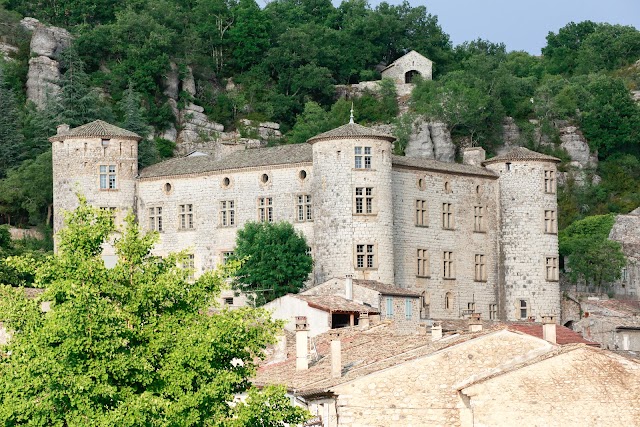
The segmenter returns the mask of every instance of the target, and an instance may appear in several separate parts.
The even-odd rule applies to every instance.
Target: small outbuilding
[[[433,62],[419,53],[412,50],[412,51],[399,58],[381,71],[382,79],[389,78],[393,79],[396,85],[409,84],[413,83],[413,79],[419,74],[424,80],[432,80],[432,74]]]

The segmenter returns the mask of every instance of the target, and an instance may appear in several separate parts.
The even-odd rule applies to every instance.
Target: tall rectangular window
[[[487,275],[485,259],[485,255],[481,254],[475,254],[475,273],[474,275],[475,281],[487,281]]]
[[[373,214],[373,187],[356,187],[355,192],[355,214]]]
[[[484,232],[485,230],[484,217],[484,207],[482,206],[474,206],[474,231],[477,232]]]
[[[361,146],[355,146],[354,149],[354,168],[359,169],[371,169],[372,163],[372,151],[371,147]]]
[[[545,192],[548,193],[556,193],[556,184],[555,171],[553,170],[545,170],[544,173],[544,184]]]
[[[190,270],[188,272],[188,280],[194,280],[195,276],[195,258],[194,254],[188,254],[186,258],[182,261],[182,268],[186,270]]]
[[[162,211],[162,207],[150,207],[149,210],[149,226],[150,230],[155,231],[162,232],[163,230]]]
[[[417,249],[417,276],[424,277],[429,277],[429,267],[428,254],[426,249]]]
[[[394,313],[393,306],[393,297],[388,297],[390,296],[386,297],[386,317],[388,318],[392,318]]]
[[[545,257],[545,264],[546,280],[551,281],[558,281],[558,257]]]
[[[446,229],[452,229],[453,227],[453,211],[452,204],[450,203],[443,203],[442,208],[442,227]]]
[[[428,221],[427,202],[426,200],[417,199],[415,205],[416,213],[415,224],[418,226],[424,226],[428,225]]]
[[[179,229],[194,229],[193,212],[193,204],[183,204],[179,206]]]
[[[226,251],[222,252],[222,264],[225,265],[226,265],[234,254],[234,252],[232,251]]]
[[[356,267],[360,269],[371,269],[375,268],[375,245],[371,244],[356,244]]]
[[[408,320],[412,320],[412,307],[413,309],[412,303],[412,299],[410,298],[405,298],[405,319]]]
[[[99,165],[100,175],[100,189],[117,189],[116,176],[116,165]]]
[[[557,232],[557,222],[556,211],[554,210],[545,210],[544,215],[545,213],[545,233],[554,234],[558,233]]]
[[[443,251],[443,277],[449,279],[454,278],[455,273],[454,264],[454,257],[453,252],[447,251]]]
[[[492,320],[497,320],[497,304],[489,304],[489,319]]]
[[[297,222],[307,222],[313,220],[312,211],[311,195],[298,195],[297,198],[296,208],[297,214]]]
[[[223,227],[231,227],[235,226],[235,202],[232,200],[228,200],[224,201],[220,201],[220,225]]]
[[[273,222],[273,198],[269,197],[262,197],[258,199],[258,220],[261,222]]]
[[[519,301],[519,318],[522,319],[527,319],[529,315],[528,307],[528,303],[527,300],[522,299],[520,300]]]

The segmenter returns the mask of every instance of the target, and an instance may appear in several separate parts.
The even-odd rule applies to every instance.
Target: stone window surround
[[[417,266],[416,277],[426,278],[430,278],[430,273],[429,254],[427,249],[421,248],[416,249],[417,259]]]
[[[426,200],[422,199],[415,199],[415,227],[429,227],[428,214],[428,204]]]
[[[234,184],[234,180],[232,176],[226,175],[220,179],[220,188],[225,189],[229,189],[233,188]],[[225,184],[225,180],[226,182],[228,179],[228,184]]]
[[[544,276],[546,281],[551,282],[559,282],[559,260],[557,255],[550,254],[552,255],[545,255],[543,259],[544,271]],[[550,271],[551,273],[551,278],[550,275]]]
[[[294,214],[294,221],[297,223],[309,222],[313,222],[313,208],[312,201],[313,199],[311,193],[298,193],[293,196],[295,209]],[[300,219],[300,209],[302,208],[303,219]],[[304,198],[300,201],[300,197]]]
[[[256,207],[257,221],[271,223],[275,222],[274,219],[274,214],[273,207],[274,205],[272,196],[262,196],[256,198]]]
[[[557,190],[556,171],[552,169],[544,169],[544,190],[546,194],[556,194]]]
[[[547,234],[554,234],[552,235],[558,234],[557,223],[558,225],[557,216],[557,211],[552,209],[544,209],[544,233]]]
[[[362,185],[354,188],[353,195],[353,216],[377,216],[377,206],[375,194],[375,187],[371,186]],[[362,206],[363,212],[357,212],[357,200],[362,198]],[[371,199],[371,212],[366,212],[367,208],[367,199]],[[362,189],[362,195],[357,195],[358,189]],[[371,189],[371,195],[367,195],[367,189]]]
[[[454,296],[453,292],[449,291],[448,290],[445,294],[444,301],[444,309],[449,311],[453,311],[455,303]]]
[[[486,254],[474,254],[474,282],[487,282],[487,269]]]
[[[373,170],[372,165],[373,149],[371,146],[359,145],[354,147],[354,170]]]
[[[98,187],[100,191],[119,191],[118,184],[118,166],[115,164],[98,164]],[[105,177],[104,188],[103,186],[102,179],[103,175]],[[113,177],[113,187],[111,187],[111,180]],[[102,168],[106,168],[103,172]],[[113,171],[110,169],[113,168]]]
[[[442,205],[442,229],[447,230],[454,230],[454,224],[455,226],[454,217],[454,211],[453,204],[445,201]]]
[[[495,303],[491,304],[489,304],[489,319],[492,320],[497,320],[498,305]]]
[[[368,242],[358,242],[354,244],[353,249],[353,265],[355,270],[362,271],[369,271],[378,269],[378,246],[377,242]],[[368,261],[367,256],[371,253],[367,252],[369,246],[373,246],[373,267],[366,267]],[[357,264],[358,255],[364,255],[364,267],[358,267]],[[359,244],[364,246],[364,252],[358,252],[358,248]]]
[[[195,229],[195,210],[192,203],[179,203],[178,206],[178,227],[177,227],[179,231],[190,231]]]
[[[521,320],[525,320],[529,319],[530,315],[530,307],[529,300],[525,298],[519,298],[515,300],[516,312],[516,318]],[[522,316],[523,312],[524,309],[525,316],[524,317]]]
[[[195,280],[195,255],[194,253],[190,253],[186,255],[185,259],[182,260],[182,263],[181,268],[184,269],[189,269],[191,270],[187,278],[186,279],[191,281]]]
[[[455,264],[455,257],[453,251],[443,251],[442,264],[442,275],[443,279],[448,280],[455,280],[456,273]]]
[[[164,231],[163,216],[164,205],[154,205],[152,206],[148,206],[147,208],[149,223],[149,230],[154,231],[161,233],[165,232]]]
[[[236,227],[237,222],[236,219],[236,207],[237,205],[235,199],[228,200],[220,200],[218,205],[219,207],[219,221],[218,223],[219,227],[226,228]],[[227,223],[225,226],[225,219]]]
[[[475,204],[474,207],[474,233],[487,233],[486,224],[486,220],[485,220],[487,209],[485,205],[481,204]]]
[[[226,265],[228,261],[229,257],[233,255],[235,251],[232,249],[224,249],[219,252],[219,265]]]

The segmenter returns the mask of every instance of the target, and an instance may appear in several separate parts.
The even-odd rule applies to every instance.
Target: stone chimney
[[[70,126],[67,124],[61,124],[57,126],[57,135],[59,135],[70,130]]]
[[[542,316],[543,339],[553,344],[557,344],[556,333],[556,327],[555,316],[549,315],[546,316]]]
[[[274,347],[273,363],[277,363],[286,360],[287,356],[287,343],[286,334],[282,333],[284,334],[277,336],[277,341]]]
[[[359,326],[363,329],[367,329],[370,325],[369,314],[366,312],[361,312],[359,316]]]
[[[481,147],[468,147],[463,150],[463,164],[481,167],[486,158],[485,150]]]
[[[345,277],[345,297],[348,301],[353,299],[353,275],[348,273]]]
[[[331,374],[333,378],[340,378],[342,374],[341,352],[341,348],[340,333],[335,330],[330,332],[331,340]]]
[[[308,332],[309,330],[306,316],[296,316],[296,322],[295,326],[296,334],[296,370],[308,370]]]
[[[472,313],[470,318],[469,321],[469,331],[472,332],[479,332],[483,330],[483,327],[481,319],[481,314],[479,313]]]
[[[431,328],[431,337],[432,341],[436,341],[442,339],[442,327],[441,322],[434,322]]]

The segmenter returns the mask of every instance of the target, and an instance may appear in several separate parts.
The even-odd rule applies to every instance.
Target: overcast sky
[[[577,22],[589,20],[614,24],[631,25],[640,29],[640,0],[408,0],[412,6],[426,5],[428,12],[438,16],[439,22],[444,31],[449,34],[454,45],[480,37],[495,42],[504,42],[509,50],[524,50],[535,55],[539,55],[546,42],[545,38],[549,31],[557,32],[559,28],[572,21]],[[369,0],[372,6],[378,5],[379,0]],[[397,4],[402,0],[386,0],[390,3]],[[334,5],[341,2],[334,0]]]

